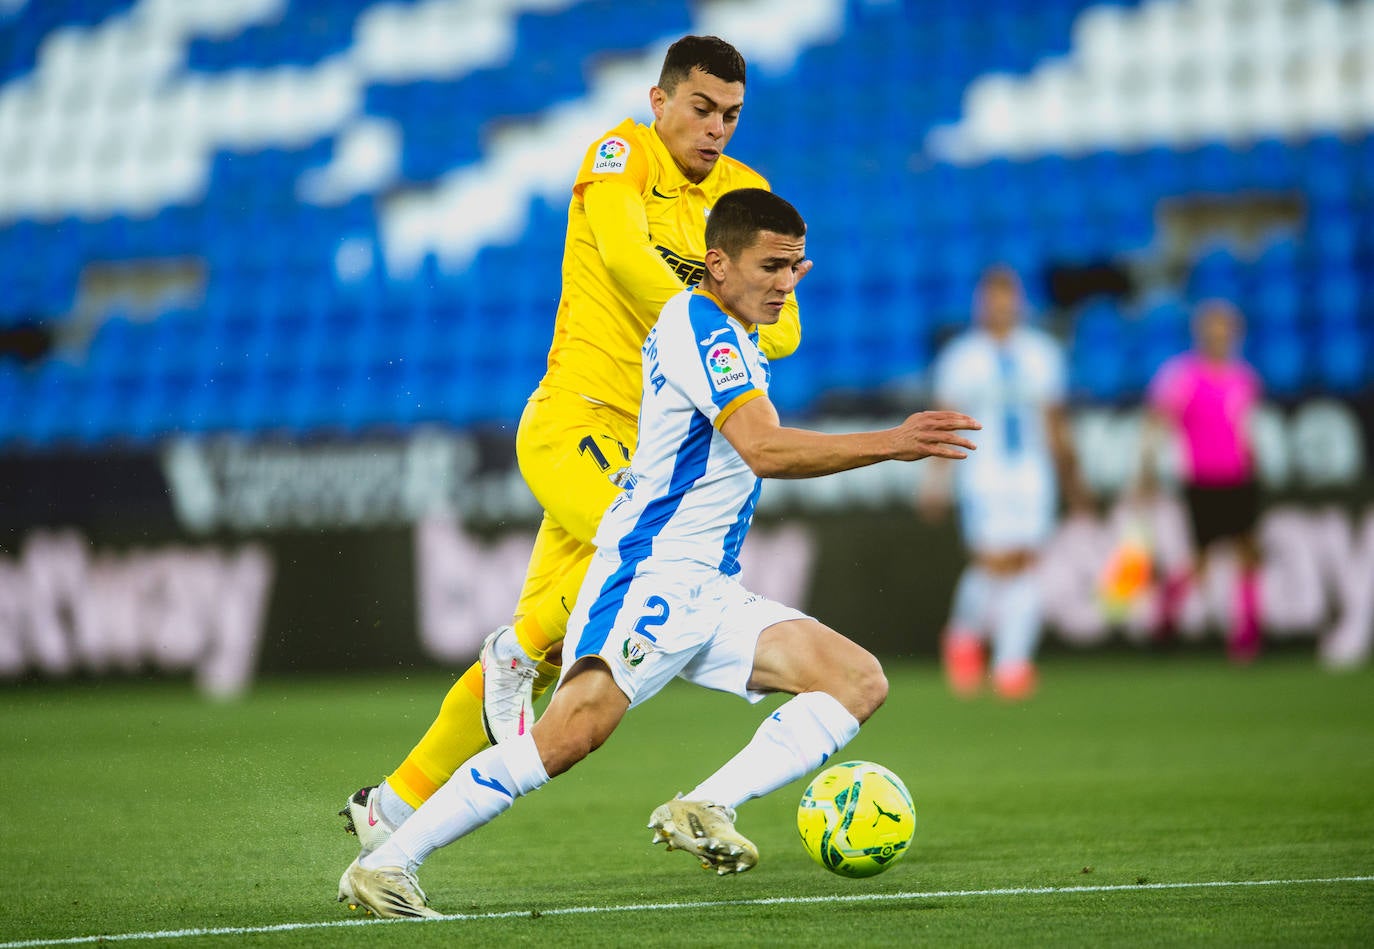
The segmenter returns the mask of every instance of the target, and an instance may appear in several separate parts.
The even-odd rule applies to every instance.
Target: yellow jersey
[[[654,128],[627,119],[588,149],[573,186],[562,266],[562,289],[546,373],[540,386],[569,390],[637,417],[641,398],[641,347],[663,304],[683,287],[699,283],[704,272],[706,215],[722,194],[742,187],[769,188],[766,180],[743,163],[722,155],[702,183],[693,183],[683,175]],[[647,233],[625,228],[624,247],[599,247],[583,198],[589,184],[602,181],[618,181],[638,191],[642,200]],[[760,327],[761,348],[770,359],[793,353],[801,337],[795,297],[790,297],[778,324]],[[620,280],[607,262],[610,258],[621,271]],[[640,284],[633,293],[624,281]],[[658,260],[645,251],[651,247]]]

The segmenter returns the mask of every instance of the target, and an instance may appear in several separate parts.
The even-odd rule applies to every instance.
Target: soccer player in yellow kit
[[[647,127],[628,118],[589,147],[573,185],[562,266],[562,290],[546,374],[528,402],[517,431],[516,448],[520,471],[544,511],[512,626],[502,627],[486,638],[480,659],[450,689],[433,724],[398,768],[378,787],[359,789],[340,812],[366,852],[377,847],[465,761],[489,743],[524,733],[533,724],[530,701],[556,680],[558,645],[594,549],[590,542],[602,514],[619,491],[617,476],[627,466],[636,440],[641,388],[641,346],[666,300],[699,281],[704,268],[706,216],[720,195],[737,188],[769,186],[758,173],[722,154],[737,125],[744,98],[745,61],[731,45],[715,37],[686,36],[669,47],[657,85],[649,90],[654,123]],[[788,356],[801,338],[795,297],[790,295],[779,322],[760,329],[762,351],[769,359]]]

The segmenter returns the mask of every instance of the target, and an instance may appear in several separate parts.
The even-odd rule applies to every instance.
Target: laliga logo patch
[[[649,641],[638,636],[630,636],[624,641],[621,651],[622,660],[628,667],[633,668],[641,664],[653,646]]]
[[[744,382],[747,378],[742,356],[738,350],[728,343],[721,343],[709,351],[707,361],[711,374],[712,385],[718,391]]]
[[[630,150],[629,144],[621,138],[611,137],[600,143],[596,151],[596,158],[592,167],[592,173],[622,172],[625,168]]]

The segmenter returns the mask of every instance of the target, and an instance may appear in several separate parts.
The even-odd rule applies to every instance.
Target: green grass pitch
[[[388,771],[426,726],[449,681],[437,676],[270,681],[232,705],[203,702],[183,682],[22,686],[0,690],[0,776],[5,826],[0,834],[0,945],[144,933],[133,945],[215,946],[688,945],[1374,945],[1374,715],[1374,669],[1333,676],[1292,652],[1271,656],[1249,669],[1230,668],[1217,655],[1055,655],[1045,662],[1041,696],[1021,706],[950,699],[930,664],[888,663],[892,697],[843,756],[876,760],[902,775],[917,802],[918,834],[907,859],[879,878],[852,881],[829,875],[803,854],[793,822],[802,782],[741,808],[740,827],[761,846],[762,863],[751,873],[723,880],[698,868],[690,857],[651,847],[645,822],[652,807],[711,771],[746,740],[767,709],[678,684],[631,715],[608,746],[485,829],[434,856],[420,875],[436,909],[466,918],[418,923],[368,921],[335,902],[337,877],[356,851],[334,815],[346,794]]]

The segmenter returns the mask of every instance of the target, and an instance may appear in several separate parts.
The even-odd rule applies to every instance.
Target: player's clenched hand
[[[897,444],[897,459],[911,461],[929,457],[959,459],[967,457],[967,451],[975,450],[976,445],[958,432],[978,430],[982,427],[975,419],[961,413],[944,411],[931,411],[912,414],[903,423],[892,430]]]

